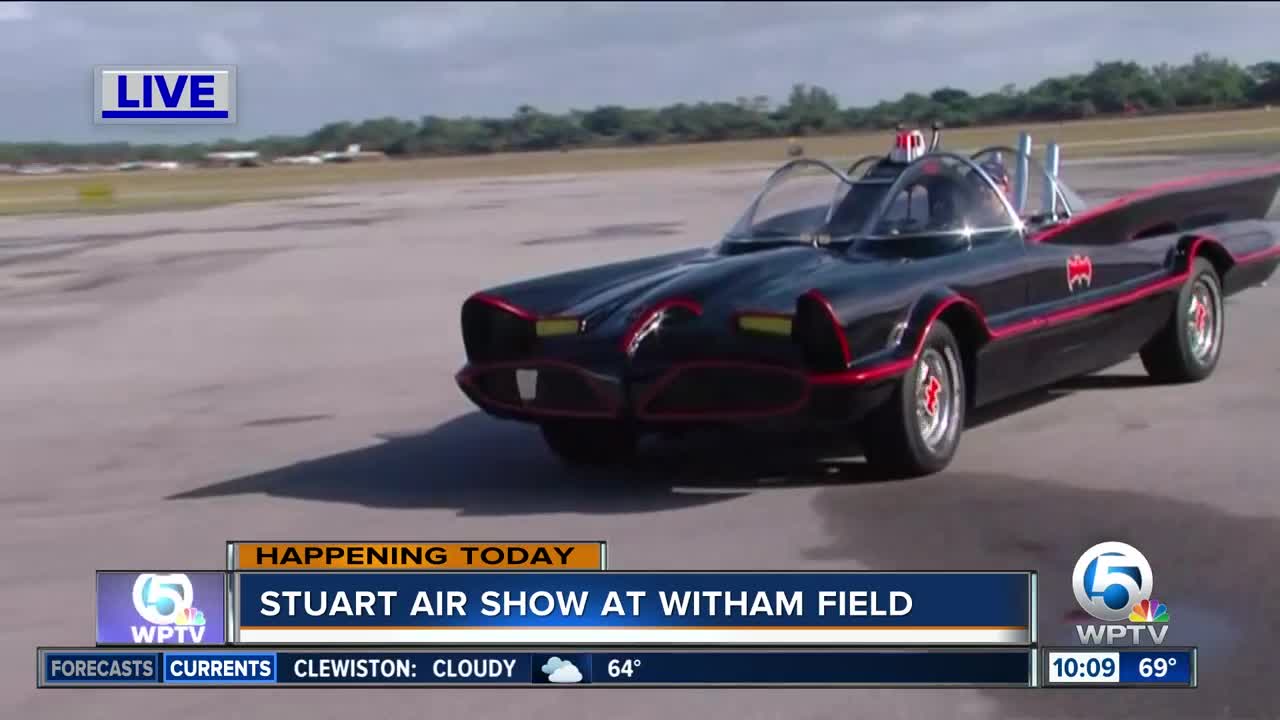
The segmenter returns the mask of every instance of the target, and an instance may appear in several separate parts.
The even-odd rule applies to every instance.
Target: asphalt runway
[[[635,470],[568,473],[544,450],[535,429],[480,416],[455,387],[452,375],[464,360],[457,322],[460,303],[474,289],[547,272],[715,242],[766,176],[748,168],[366,186],[315,199],[131,216],[0,219],[0,573],[0,690],[12,718],[447,718],[952,718],[1264,718],[1280,714],[1280,684],[1273,682],[1280,628],[1273,609],[1280,579],[1280,493],[1275,492],[1280,389],[1279,295],[1274,286],[1251,290],[1228,305],[1225,353],[1214,377],[1193,387],[1150,387],[1136,362],[1018,399],[974,419],[949,472],[918,480],[880,483],[855,460],[824,462],[793,448],[710,439],[653,448]],[[1072,641],[1070,573],[1078,554],[1099,540],[1125,540],[1142,549],[1154,567],[1156,595],[1171,608],[1169,643],[1202,647],[1199,691],[569,690],[115,691],[34,689],[35,646],[92,643],[95,568],[219,568],[227,539],[608,539],[611,566],[624,569],[1039,569],[1042,639]],[[1093,199],[1203,169],[1265,162],[1267,158],[1198,156],[1067,167],[1067,180]]]

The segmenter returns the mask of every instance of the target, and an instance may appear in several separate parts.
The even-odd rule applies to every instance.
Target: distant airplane
[[[320,155],[322,160],[328,162],[349,162],[361,153],[361,144],[349,144],[345,151],[327,152]]]

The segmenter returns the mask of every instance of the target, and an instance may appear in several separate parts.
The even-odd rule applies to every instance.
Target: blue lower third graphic
[[[1030,611],[1031,576],[1026,573],[671,572],[595,571],[543,573],[525,572],[460,573],[254,572],[237,575],[238,643],[258,646],[360,644],[493,645],[497,643],[560,646],[651,644],[824,645],[1025,645],[1033,641]]]

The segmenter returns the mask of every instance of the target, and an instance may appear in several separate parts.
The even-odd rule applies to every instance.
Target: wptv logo
[[[1077,602],[1083,610],[1097,619],[1112,624],[1102,625],[1077,625],[1076,630],[1081,643],[1087,645],[1142,644],[1145,634],[1154,645],[1161,645],[1168,630],[1169,614],[1167,606],[1152,597],[1154,579],[1150,564],[1141,552],[1126,543],[1111,541],[1097,544],[1081,555],[1074,568],[1072,586]],[[1129,624],[1119,624],[1127,620]]]
[[[129,626],[134,642],[140,644],[149,644],[175,642],[180,643],[200,643],[204,637],[206,620],[203,612],[194,606],[194,590],[190,579],[184,574],[141,574],[136,578],[132,591],[133,609],[146,624]]]

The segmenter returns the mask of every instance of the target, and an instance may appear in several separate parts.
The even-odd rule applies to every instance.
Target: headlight
[[[792,317],[784,315],[756,314],[743,314],[738,317],[737,324],[738,328],[744,331],[786,336],[790,337],[792,330]]]
[[[544,318],[536,321],[536,336],[541,337],[548,337],[578,334],[580,326],[580,319],[571,317],[561,317],[557,318]]]

